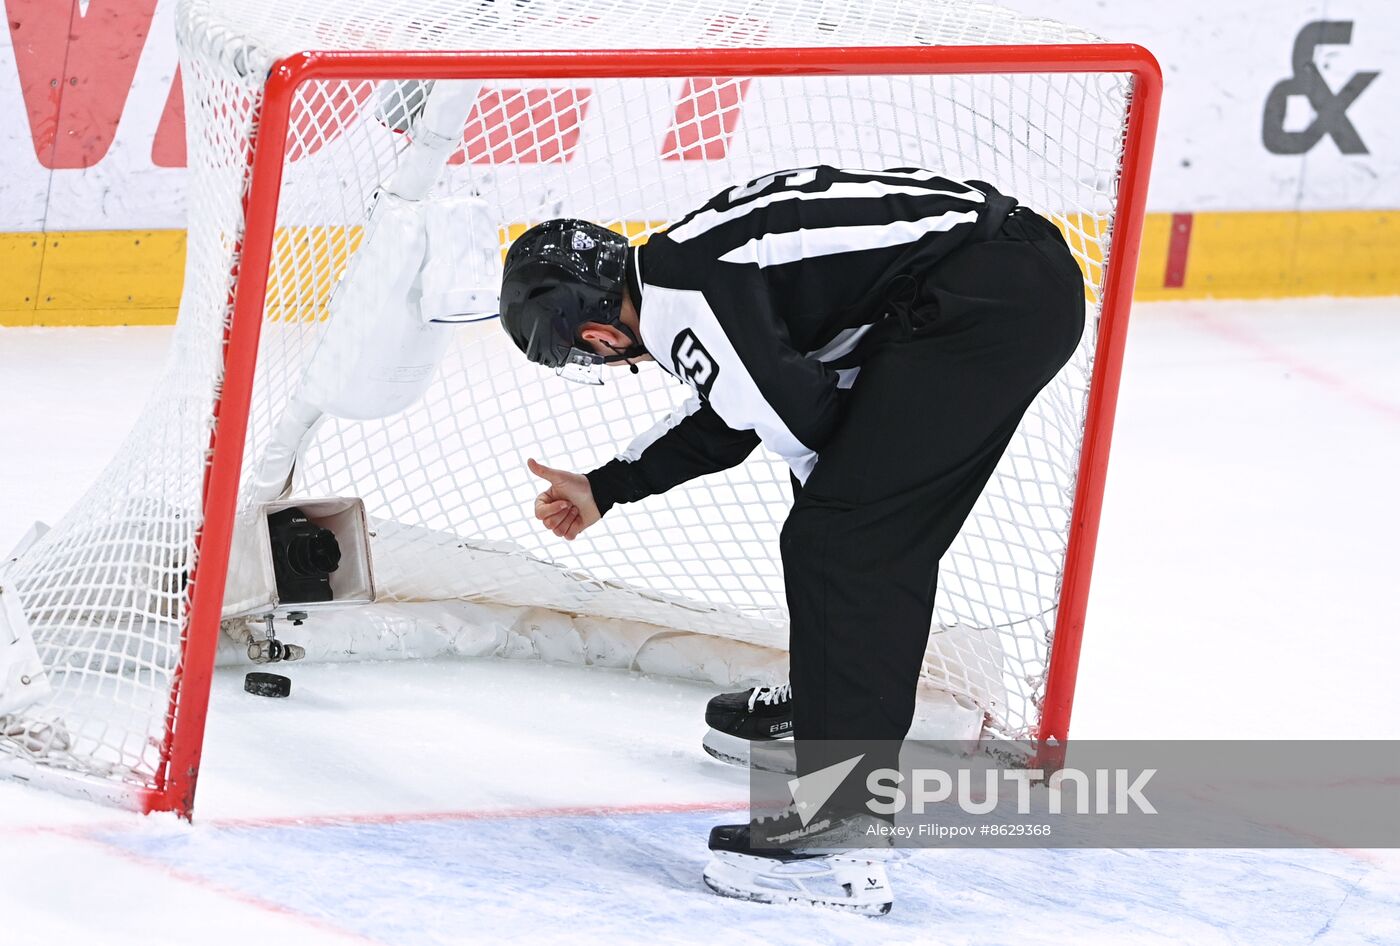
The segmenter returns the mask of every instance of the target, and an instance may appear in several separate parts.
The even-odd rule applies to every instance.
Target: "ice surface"
[[[719,900],[699,883],[706,827],[743,807],[745,776],[699,753],[705,686],[624,673],[502,659],[293,666],[293,698],[269,702],[242,693],[240,669],[217,672],[196,825],[133,816],[0,782],[0,943],[477,943],[481,942],[834,943],[1392,944],[1400,941],[1400,857],[1378,851],[919,851],[895,865],[896,912],[880,920]],[[1072,729],[1080,737],[1400,738],[1400,625],[1390,592],[1400,571],[1400,506],[1394,496],[1400,439],[1400,300],[1138,305],[1134,313]],[[55,521],[103,465],[139,408],[169,340],[166,329],[0,330],[0,552],[9,548],[37,517]]]

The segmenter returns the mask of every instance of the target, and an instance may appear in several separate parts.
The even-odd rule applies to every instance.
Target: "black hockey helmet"
[[[530,228],[513,243],[505,259],[500,297],[500,321],[512,340],[531,361],[551,368],[570,380],[601,384],[601,365],[644,354],[639,341],[621,320],[627,238],[602,226],[576,219],[555,219]],[[631,337],[634,345],[611,356],[600,356],[578,339],[578,331],[586,321],[615,326]]]

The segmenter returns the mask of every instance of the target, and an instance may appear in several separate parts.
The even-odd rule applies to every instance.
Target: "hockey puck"
[[[244,688],[246,692],[263,697],[282,698],[289,697],[291,690],[291,682],[289,678],[281,675],[263,672],[250,672],[246,674]]]

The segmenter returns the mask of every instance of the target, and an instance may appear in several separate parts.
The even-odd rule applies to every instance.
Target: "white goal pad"
[[[0,730],[5,729],[5,718],[49,696],[50,687],[47,675],[34,643],[27,619],[20,605],[19,596],[11,589],[0,583]]]

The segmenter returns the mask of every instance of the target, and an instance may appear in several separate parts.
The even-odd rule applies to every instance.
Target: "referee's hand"
[[[535,475],[547,481],[549,485],[535,500],[535,515],[554,535],[571,540],[601,518],[586,476],[544,466],[532,458],[527,460],[528,469]]]

